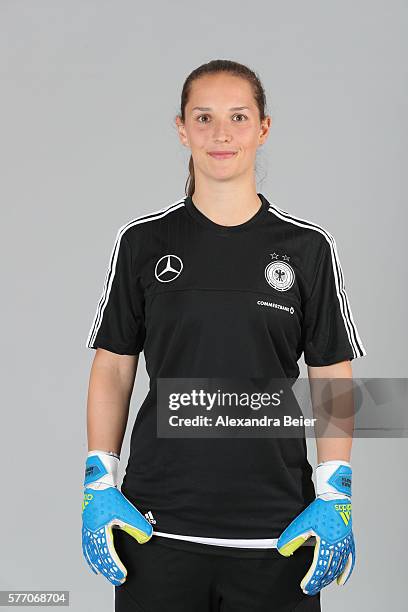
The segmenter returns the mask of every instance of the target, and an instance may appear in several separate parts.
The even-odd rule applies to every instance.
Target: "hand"
[[[83,554],[91,570],[96,574],[101,573],[114,585],[119,585],[126,581],[127,570],[120,559],[114,547],[112,528],[120,528],[127,532],[141,544],[145,543],[152,537],[153,527],[137,509],[117,488],[116,476],[119,462],[118,458],[103,451],[90,451],[86,464],[84,497],[82,507],[82,546]]]
[[[351,575],[355,562],[355,547],[352,529],[351,498],[351,478],[352,472],[350,464],[344,461],[327,461],[318,465],[316,470],[317,498],[289,524],[279,537],[277,544],[278,551],[284,556],[289,556],[313,535],[316,539],[313,561],[308,571],[300,583],[301,589],[305,594],[314,595],[326,586],[336,579],[338,585],[344,585]]]

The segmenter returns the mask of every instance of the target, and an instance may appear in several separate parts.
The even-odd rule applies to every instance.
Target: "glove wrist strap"
[[[118,483],[118,475],[119,457],[115,454],[107,451],[99,450],[93,450],[88,452],[85,470],[84,486],[89,488],[100,489],[111,487],[117,487]]]
[[[318,464],[316,471],[316,493],[318,497],[324,497],[329,498],[345,496],[351,497],[351,493],[352,471],[350,463],[342,460],[331,460]]]

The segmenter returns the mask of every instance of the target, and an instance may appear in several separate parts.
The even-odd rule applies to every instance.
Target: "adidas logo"
[[[351,518],[351,503],[348,504],[335,504],[335,508],[339,513],[342,519],[347,527]]]
[[[156,520],[155,520],[153,515],[151,511],[150,510],[144,514],[145,518],[152,524],[156,524]]]
[[[84,495],[82,505],[82,512],[85,508],[93,498],[93,496],[92,494],[84,493]]]

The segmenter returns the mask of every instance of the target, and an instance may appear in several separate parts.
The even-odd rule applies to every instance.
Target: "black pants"
[[[288,558],[281,556],[276,549],[244,551],[242,556],[241,549],[235,553],[240,556],[230,556],[235,552],[228,548],[169,539],[155,535],[149,542],[141,545],[125,532],[115,529],[114,534],[115,549],[128,571],[127,578],[123,585],[115,587],[115,612],[320,612],[320,594],[309,596],[304,594],[298,585],[312,563],[314,547],[305,545]]]

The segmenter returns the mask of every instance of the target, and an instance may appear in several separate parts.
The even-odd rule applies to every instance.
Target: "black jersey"
[[[116,236],[101,296],[87,342],[89,348],[102,348],[120,354],[137,355],[143,350],[150,382],[149,391],[137,415],[131,435],[130,455],[121,491],[144,513],[154,518],[154,533],[229,540],[266,541],[277,537],[290,521],[314,499],[315,495],[304,438],[277,439],[273,438],[169,439],[156,436],[156,382],[158,378],[253,377],[298,378],[298,361],[303,352],[306,365],[321,366],[361,357],[366,354],[353,319],[334,237],[323,227],[280,209],[259,193],[261,207],[252,218],[238,226],[222,226],[209,219],[195,205],[192,197],[184,197],[163,209],[139,217],[122,226]]]

